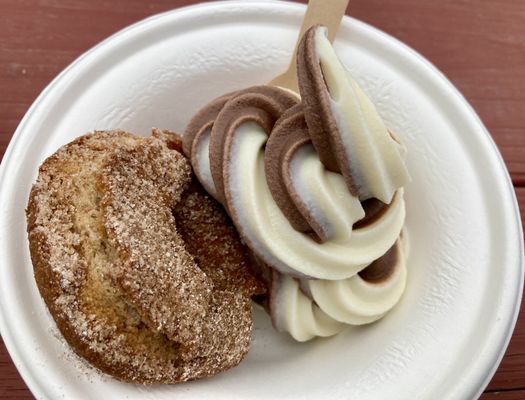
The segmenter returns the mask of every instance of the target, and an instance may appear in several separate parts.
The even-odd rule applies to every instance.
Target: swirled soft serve
[[[402,233],[405,217],[403,186],[410,180],[405,165],[405,149],[385,125],[374,106],[337,58],[323,27],[314,26],[305,33],[298,48],[297,61],[300,96],[278,87],[258,86],[227,94],[211,102],[197,113],[188,126],[184,139],[184,151],[191,160],[195,173],[208,192],[223,204],[267,279],[270,291],[268,304],[274,326],[301,341],[317,336],[328,336],[337,333],[347,324],[365,324],[379,319],[398,302],[405,288],[407,238]]]

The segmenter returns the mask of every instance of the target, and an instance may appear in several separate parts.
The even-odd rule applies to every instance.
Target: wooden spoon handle
[[[350,0],[309,0],[307,8],[290,63],[287,70],[270,81],[269,85],[284,87],[294,91],[298,92],[297,74],[296,67],[296,54],[299,43],[304,33],[312,26],[318,24],[328,27],[328,37],[331,42],[334,40],[343,17]]]

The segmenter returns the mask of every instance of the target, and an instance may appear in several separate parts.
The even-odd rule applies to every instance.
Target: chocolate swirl
[[[291,167],[291,162],[296,151],[311,143],[304,115],[302,104],[298,104],[285,112],[278,121],[266,145],[265,154],[265,173],[269,188],[275,201],[294,229],[301,232],[315,232],[322,241],[326,240],[326,235],[324,230],[304,205],[301,196],[293,188],[293,180],[290,173]]]
[[[194,170],[206,189],[219,201],[224,204],[226,200],[226,195],[224,189],[224,179],[229,176],[225,169],[230,161],[231,145],[238,127],[247,122],[257,123],[269,136],[277,119],[288,109],[298,103],[298,98],[294,95],[280,89],[266,86],[256,86],[254,87],[224,95],[214,100],[196,114],[189,123],[183,139],[183,151],[192,160],[197,160],[194,164]],[[209,161],[209,167],[205,164]]]
[[[321,161],[327,169],[342,174],[350,192],[362,201],[373,198],[377,199],[386,204],[390,203],[396,190],[408,182],[409,178],[404,161],[404,149],[388,130],[373,104],[346,70],[339,60],[326,36],[326,27],[314,26],[306,32],[299,45],[297,59],[299,88],[302,98],[310,137]]]
[[[405,259],[398,240],[404,223],[405,207],[402,188],[408,179],[402,145],[390,134],[373,105],[337,59],[321,27],[312,27],[300,42],[297,64],[301,97],[278,87],[258,86],[230,93],[214,100],[196,114],[189,124],[184,137],[184,152],[190,158],[196,175],[208,192],[224,205],[243,239],[258,260],[272,270],[272,298],[286,300],[270,302],[274,323],[300,340],[335,333],[342,325],[367,323],[379,318],[399,300],[406,281]],[[295,313],[308,314],[312,324],[292,327]],[[283,304],[300,304],[301,307],[283,314]],[[372,293],[381,293],[375,302]]]
[[[302,278],[343,279],[353,276],[387,252],[394,244],[403,225],[405,212],[401,186],[394,183],[407,177],[400,144],[392,139],[373,106],[352,83],[347,74],[338,77],[339,60],[322,54],[325,37],[321,28],[315,26],[306,33],[300,45],[298,69],[307,73],[299,74],[299,86],[303,95],[302,102],[292,93],[276,87],[259,86],[228,94],[213,101],[196,115],[188,125],[183,149],[191,159],[195,172],[207,190],[225,206],[248,246],[265,262],[281,272]],[[346,148],[353,142],[369,148],[372,144],[371,157],[362,162],[362,155],[357,156],[359,163],[348,159],[354,150]],[[370,182],[371,189],[366,190],[378,196],[356,195],[354,188],[363,186],[355,182]],[[341,106],[330,97],[336,89],[345,106],[356,108],[358,112],[338,110]],[[332,172],[337,167],[343,165],[351,166],[346,173]],[[323,163],[319,156],[319,149],[326,145],[322,150],[325,154]],[[325,76],[328,86],[318,87]],[[390,171],[389,166],[400,164],[398,170]],[[348,88],[332,88],[335,82]],[[324,143],[319,138],[323,136],[332,138]],[[356,125],[363,129],[347,129],[351,125]],[[320,58],[301,54],[321,54]],[[311,96],[325,100],[306,100]],[[353,93],[358,100],[350,102]],[[322,65],[316,70],[311,64]],[[347,156],[345,163],[339,161]]]
[[[404,219],[404,204],[401,192],[394,197],[389,207],[381,212],[381,218],[367,217],[359,198],[350,194],[341,175],[326,170],[319,160],[308,136],[304,118],[296,111],[299,106],[297,97],[283,89],[267,87],[254,87],[222,97],[212,102],[194,117],[187,130],[185,152],[189,154],[196,174],[208,191],[225,206],[248,246],[265,262],[281,272],[300,277],[312,277],[320,279],[343,279],[352,276],[383,255],[394,243],[402,227]],[[277,175],[272,167],[280,162],[281,148],[298,148],[280,164],[284,168]],[[370,221],[358,229],[353,229],[353,225],[365,217]],[[288,142],[293,146],[282,146],[285,137],[301,139]],[[302,232],[315,231],[321,241]],[[295,207],[297,224],[290,216]],[[295,133],[287,131],[288,126],[296,126]],[[212,115],[216,118],[209,122]]]
[[[265,152],[265,168],[266,178],[273,198],[292,226],[298,231],[306,233],[312,233],[321,243],[330,239],[329,228],[324,224],[319,223],[310,205],[306,202],[304,197],[295,189],[293,173],[293,161],[295,156],[302,151],[306,150],[308,145],[312,145],[313,135],[306,121],[303,104],[298,104],[285,112],[276,123],[266,145]],[[354,224],[354,227],[364,227],[378,220],[386,211],[389,206],[377,199],[371,198],[361,202],[365,216]],[[347,187],[354,187],[350,177],[345,180]],[[331,164],[335,158],[332,156]],[[323,163],[328,170],[327,164]]]

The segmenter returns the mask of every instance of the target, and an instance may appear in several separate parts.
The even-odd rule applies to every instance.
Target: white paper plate
[[[407,291],[400,305],[383,320],[369,327],[350,330],[333,338],[300,344],[273,331],[265,314],[257,310],[252,351],[239,367],[211,379],[174,386],[143,387],[123,384],[95,372],[77,359],[60,338],[35,285],[28,249],[24,208],[40,163],[61,145],[90,130],[119,127],[146,136],[152,126],[182,131],[192,114],[207,101],[224,92],[267,81],[286,66],[305,7],[281,2],[238,2],[215,2],[169,12],[140,22],[106,40],[73,63],[41,94],[18,128],[3,161],[0,176],[0,279],[1,333],[15,364],[37,398],[56,399],[297,399],[475,399],[491,378],[509,341],[519,307],[523,282],[522,235],[518,210],[511,182],[497,149],[477,116],[456,89],[426,60],[396,40],[362,22],[345,18],[336,42],[336,50],[377,105],[391,129],[404,141],[409,151],[408,163],[413,180],[406,190],[408,213],[407,225],[412,239]]]

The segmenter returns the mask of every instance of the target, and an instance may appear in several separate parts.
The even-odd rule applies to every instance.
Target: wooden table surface
[[[348,13],[377,27],[405,42],[425,56],[447,75],[474,107],[499,146],[511,175],[523,215],[525,206],[525,0],[351,0]],[[0,157],[2,157],[13,133],[28,107],[52,78],[83,52],[119,29],[150,15],[198,1],[153,0],[0,0]],[[525,400],[525,310],[522,309],[511,343],[494,378],[481,398],[485,400]],[[2,342],[0,346],[0,399],[29,399],[33,398],[14,366]]]

